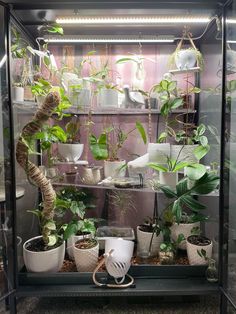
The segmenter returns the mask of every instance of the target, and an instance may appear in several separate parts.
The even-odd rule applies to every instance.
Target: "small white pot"
[[[74,256],[73,249],[74,243],[76,243],[78,241],[83,239],[84,238],[90,238],[91,236],[91,234],[88,234],[84,235],[79,235],[71,236],[67,241],[67,252],[70,258],[70,259],[74,260]]]
[[[78,161],[81,156],[83,152],[84,146],[84,144],[74,144],[62,143],[58,143],[58,153],[62,156],[64,160],[70,162],[74,162]]]
[[[93,272],[97,264],[99,252],[99,244],[97,243],[98,244],[94,247],[89,249],[79,249],[74,246],[73,247],[73,252],[76,265],[78,271],[83,272]]]
[[[175,56],[175,60],[176,66],[179,70],[184,70],[192,68],[195,66],[197,60],[196,53],[194,50],[190,49],[181,49],[180,52],[179,50]]]
[[[187,162],[197,163],[198,161],[194,154],[194,151],[198,145],[171,145],[171,159],[176,160],[178,157],[178,161],[182,161]]]
[[[117,161],[113,161],[105,160],[104,163],[104,174],[105,178],[110,177],[114,178],[115,177],[125,177],[126,171],[126,169],[124,168],[121,170],[120,170],[122,166],[123,166],[127,163],[126,162],[125,160]]]
[[[24,89],[23,87],[13,86],[12,91],[12,97],[13,101],[23,102],[24,100]]]
[[[178,172],[164,172],[160,171],[159,174],[159,183],[162,185],[167,185],[174,189],[176,188],[176,184],[178,183]]]
[[[170,157],[170,144],[168,143],[150,143],[149,142],[147,151],[149,155],[149,162],[153,162],[166,164],[167,158],[168,157]]]
[[[149,248],[151,239],[152,237],[152,233],[150,232],[144,232],[140,230],[140,226],[138,226],[137,229],[137,250],[138,254],[147,253],[149,252]],[[163,237],[161,232],[157,237],[155,234],[154,234],[151,247],[150,256],[157,256],[159,252],[160,248],[160,245],[163,241]]]
[[[102,89],[100,93],[99,98],[100,106],[103,107],[118,107],[118,92],[116,90],[112,89]]]
[[[180,223],[181,224],[174,223],[172,227],[171,225],[171,236],[174,241],[177,241],[179,234],[183,234],[185,238],[186,239],[191,235],[191,232],[193,228],[197,228],[198,226],[200,229],[200,222],[197,222],[193,223],[188,223],[190,224]],[[186,240],[185,240],[183,240],[178,246],[179,249],[185,250],[187,249],[186,244]]]
[[[212,240],[211,243],[209,245],[201,246],[195,245],[190,243],[187,237],[187,253],[190,266],[191,265],[207,265],[208,263],[208,261],[204,259],[206,258],[200,256],[198,253],[198,250],[200,253],[202,249],[206,251],[206,256],[209,258],[213,257],[212,256]]]
[[[58,247],[51,250],[46,251],[38,252],[29,251],[27,248],[27,244],[32,241],[39,238],[42,238],[42,236],[37,236],[26,241],[23,246],[23,254],[24,262],[28,272],[58,272],[61,268],[63,264],[65,253],[65,242],[64,242]]]
[[[101,171],[102,167],[98,167],[94,166],[96,167],[83,167],[82,170],[81,181],[86,184],[90,184],[94,185],[101,181],[102,179]]]

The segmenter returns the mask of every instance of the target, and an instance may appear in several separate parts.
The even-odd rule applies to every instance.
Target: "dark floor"
[[[145,298],[131,299],[133,298],[125,299],[124,298],[118,299],[98,299],[94,300],[90,299],[84,300],[80,300],[77,298],[45,298],[41,299],[35,298],[29,298],[23,299],[18,302],[18,314],[27,314],[31,313],[36,314],[59,314],[64,313],[69,314],[73,314],[77,313],[82,314],[94,314],[92,313],[115,314],[125,313],[132,314],[146,314],[150,313],[165,314],[219,314],[219,304],[218,297],[208,296],[199,298],[194,297],[170,298]],[[7,313],[1,306],[0,310],[0,314]]]

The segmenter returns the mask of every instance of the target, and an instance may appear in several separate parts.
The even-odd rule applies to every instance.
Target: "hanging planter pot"
[[[150,252],[150,256],[157,256],[159,252],[160,248],[160,245],[163,241],[163,237],[161,232],[158,236],[155,234],[154,233],[153,240],[152,237],[153,232],[150,228],[150,230],[147,230],[151,227],[148,225],[141,225],[137,227],[137,254],[149,253],[149,249],[151,240],[151,238],[152,240],[151,248]]]
[[[170,144],[168,143],[150,143],[149,142],[147,151],[149,155],[149,162],[155,162],[161,164],[163,163],[164,164],[166,163],[167,157],[170,157]]]
[[[99,252],[99,245],[96,239],[83,239],[76,242],[73,247],[73,252],[76,265],[78,271],[83,272],[93,272],[97,264]]]
[[[187,252],[188,258],[190,265],[207,265],[208,263],[208,259],[212,257],[212,241],[209,239],[203,236],[196,235],[192,235],[187,238]],[[201,257],[201,251],[204,250],[206,258],[205,259],[202,255]]]
[[[181,234],[183,234],[185,238],[186,239],[190,236],[191,236],[191,232],[193,229],[194,228],[200,228],[200,222],[196,222],[192,223],[179,223],[181,224],[174,223],[171,227],[171,236],[174,241],[177,242],[178,236]],[[186,240],[183,240],[182,242],[178,244],[178,248],[184,250],[186,250],[187,249],[186,244]]]
[[[185,70],[190,69],[194,67],[197,61],[197,58],[196,53],[194,49],[182,49],[178,51],[175,56],[175,62],[177,69],[181,70]]]
[[[12,98],[14,102],[23,102],[24,100],[24,87],[17,86],[13,86],[12,91]]]
[[[199,146],[197,145],[171,145],[171,159],[176,160],[178,159],[178,161],[183,162],[197,163],[198,161],[194,154],[194,150]]]
[[[114,178],[115,177],[125,177],[126,172],[126,168],[122,166],[124,166],[126,165],[126,161],[124,160],[118,160],[112,161],[108,160],[104,160],[104,174],[105,178],[110,177]]]
[[[39,251],[44,245],[42,238],[42,236],[37,236],[26,241],[23,246],[23,256],[25,265],[28,272],[58,272],[61,268],[63,264],[65,253],[65,241],[59,246],[55,248],[45,251]]]
[[[174,189],[175,189],[178,182],[178,172],[164,172],[160,171],[159,174],[159,182],[161,185],[165,185],[169,186]]]
[[[84,146],[84,144],[76,143],[58,143],[58,152],[59,154],[65,161],[70,162],[74,162],[78,161],[81,156],[83,152]]]

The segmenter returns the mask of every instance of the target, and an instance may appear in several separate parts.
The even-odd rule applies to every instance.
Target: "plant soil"
[[[92,239],[85,238],[85,239],[78,240],[75,244],[75,247],[79,249],[90,249],[96,246],[98,242],[96,240]]]
[[[188,237],[187,241],[192,244],[194,245],[201,246],[206,246],[210,244],[211,242],[212,241],[207,238],[203,236],[196,235],[192,235]]]
[[[42,238],[38,238],[28,242],[25,247],[28,250],[34,252],[38,252],[49,251],[58,247],[62,244],[62,241],[58,241],[54,246],[45,246],[45,244]]]
[[[139,227],[140,231],[144,232],[153,233],[153,229],[154,229],[152,225],[148,224],[142,224],[144,225],[139,225]]]

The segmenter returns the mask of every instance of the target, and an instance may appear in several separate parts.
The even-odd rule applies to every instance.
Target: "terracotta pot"
[[[42,236],[37,236],[26,241],[23,246],[23,254],[24,262],[28,272],[58,272],[61,268],[63,264],[65,253],[65,242],[64,242],[59,246],[58,247],[51,250],[46,251],[38,252],[29,251],[27,248],[27,244],[30,242],[34,241],[36,239],[42,238]]]

